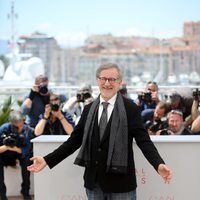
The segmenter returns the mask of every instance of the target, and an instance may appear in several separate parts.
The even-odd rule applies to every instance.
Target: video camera
[[[200,96],[200,91],[197,87],[196,89],[193,89],[193,93],[192,93],[195,100],[199,100]]]
[[[149,103],[153,100],[152,99],[151,92],[142,92],[138,94],[138,98],[140,102],[143,101]]]
[[[3,145],[11,147],[17,146],[18,147],[23,147],[25,144],[25,138],[23,134],[21,134],[13,132],[6,132],[8,133],[3,133],[1,137],[3,144]]]
[[[83,91],[85,92],[78,92],[76,96],[77,100],[77,102],[86,102],[84,101],[92,97],[92,95],[87,91]]]

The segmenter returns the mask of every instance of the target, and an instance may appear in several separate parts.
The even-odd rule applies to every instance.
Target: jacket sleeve
[[[125,106],[127,110],[127,114],[129,130],[129,134],[131,134],[134,139],[135,139],[136,143],[142,152],[143,154],[152,166],[157,170],[159,165],[160,164],[164,163],[164,162],[155,146],[151,140],[150,137],[147,132],[143,125],[142,119],[141,117],[141,113],[138,106],[135,104],[131,102],[128,102]]]

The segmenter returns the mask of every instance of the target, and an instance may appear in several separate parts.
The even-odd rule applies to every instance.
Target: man
[[[169,96],[169,100],[168,100],[171,105],[171,109],[176,110],[180,110],[183,114],[183,118],[186,123],[187,128],[190,124],[191,126],[191,119],[190,121],[191,115],[190,117],[191,113],[191,110],[193,102],[193,98],[192,96],[190,97],[181,96],[179,93],[175,92],[173,93]]]
[[[10,122],[8,123],[3,124],[0,128],[0,200],[7,200],[6,193],[6,187],[4,181],[4,166],[16,166],[16,163],[18,159],[20,166],[21,164],[22,171],[21,169],[22,175],[22,181],[21,188],[22,186],[21,193],[23,194],[24,200],[30,200],[31,198],[29,194],[30,184],[30,172],[26,169],[29,162],[30,154],[30,141],[33,131],[33,129],[28,126],[29,125],[24,124],[24,118],[21,112],[19,111],[12,111],[9,116]]]
[[[165,129],[157,132],[157,135],[191,135],[192,133],[189,129],[185,128],[184,122],[183,119],[183,113],[179,110],[171,110],[168,114],[167,118],[168,120],[168,127],[165,131]]]
[[[60,106],[60,96],[55,94],[51,94],[50,97],[50,104],[47,104],[45,107],[45,113],[40,116],[41,118],[35,128],[35,135],[37,136],[42,134],[47,135],[64,135],[68,134],[70,135],[73,130],[74,124],[74,123],[70,114],[66,112],[62,112]]]
[[[138,99],[136,100],[136,104],[140,107],[141,111],[143,111],[147,109],[155,109],[156,106],[159,101],[160,101],[158,95],[158,86],[156,82],[150,81],[146,84],[145,91],[139,94],[138,95]]]
[[[47,165],[51,168],[56,165],[79,148],[81,148],[74,163],[85,167],[84,180],[84,184],[86,191],[89,200],[120,199],[126,200],[131,199],[136,200],[136,182],[135,167],[133,156],[132,142],[134,137],[145,156],[166,182],[170,181],[172,174],[171,170],[167,167],[155,148],[143,126],[139,110],[138,108],[131,100],[124,97],[118,92],[122,79],[122,75],[118,65],[110,63],[101,66],[97,70],[96,75],[97,81],[100,91],[100,96],[92,103],[86,106],[85,107],[78,124],[75,128],[70,137],[66,142],[53,152],[44,157],[36,156],[30,159],[35,163],[27,168],[33,172],[37,172],[43,169]],[[106,128],[102,126],[105,121],[105,116],[108,122]]]
[[[26,123],[32,127],[35,128],[35,127],[39,120],[39,116],[44,113],[46,104],[49,104],[50,93],[51,95],[52,91],[48,88],[49,80],[48,82],[48,77],[44,75],[40,75],[35,78],[35,82],[30,91],[29,95],[22,104],[21,108],[23,115],[26,115]],[[62,103],[66,100],[66,97],[64,95],[60,95],[60,99]]]
[[[76,123],[77,124],[85,105],[86,105],[92,102],[94,99],[92,92],[92,88],[90,84],[85,84],[80,87],[80,88],[77,92],[76,96],[71,97],[65,104],[63,107],[63,111],[67,112],[73,116],[73,118]]]
[[[167,123],[166,118],[166,116],[170,108],[169,104],[165,102],[160,101],[157,105],[155,109],[148,109],[144,111],[143,111],[142,115],[142,119],[145,126],[150,136],[151,135],[155,135],[157,131],[162,129],[166,127]]]
[[[49,103],[49,99],[50,93],[48,89],[48,77],[47,77],[43,75],[40,75],[35,78],[35,83],[32,87],[29,95],[28,98],[26,98],[21,107],[22,111],[23,114],[27,116],[26,122],[32,127],[34,128],[38,122],[40,114],[43,114],[45,109],[45,105]]]

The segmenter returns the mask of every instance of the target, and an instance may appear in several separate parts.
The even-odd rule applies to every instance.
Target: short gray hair
[[[108,64],[104,64],[99,67],[96,72],[96,78],[98,78],[100,74],[103,70],[115,68],[118,72],[119,76],[118,78],[121,80],[122,80],[122,72],[118,65],[114,63],[106,63]]]
[[[38,75],[35,79],[35,84],[38,84],[38,82],[43,81],[48,81],[48,77],[44,75]]]
[[[14,110],[10,112],[9,116],[9,120],[11,123],[11,124],[20,122],[25,120],[25,118],[21,111],[17,110]]]

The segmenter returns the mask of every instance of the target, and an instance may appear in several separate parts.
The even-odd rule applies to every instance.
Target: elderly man
[[[159,131],[158,130],[157,135],[161,134],[159,135],[191,135],[192,133],[189,129],[185,128],[183,118],[183,113],[179,110],[171,110],[168,114],[167,119],[168,117],[168,128],[164,130]]]
[[[106,199],[113,200],[120,199],[127,200],[136,200],[136,174],[134,172],[135,165],[133,157],[133,151],[132,144],[134,138],[145,156],[152,165],[163,178],[165,182],[169,182],[172,176],[172,172],[165,164],[143,126],[139,109],[131,100],[124,97],[118,92],[122,79],[122,73],[117,64],[109,63],[101,66],[97,69],[96,74],[97,83],[100,90],[100,94],[98,98],[91,103],[85,106],[78,124],[75,128],[70,137],[70,138],[53,152],[44,157],[38,156],[31,158],[35,163],[27,168],[33,172],[37,172],[43,169],[47,165],[52,168],[64,159],[80,148],[79,153],[75,161],[75,164],[85,167],[84,180],[84,184],[86,191],[89,200],[102,200]]]
[[[18,160],[21,167],[22,176],[21,193],[23,194],[24,200],[28,200],[31,199],[30,194],[29,196],[30,180],[30,172],[27,171],[27,166],[29,162],[30,154],[30,141],[33,131],[34,130],[24,123],[24,117],[20,111],[12,111],[9,116],[10,122],[8,123],[3,124],[0,128],[0,200],[7,200],[6,193],[6,187],[4,181],[4,166],[15,166],[17,161]]]

